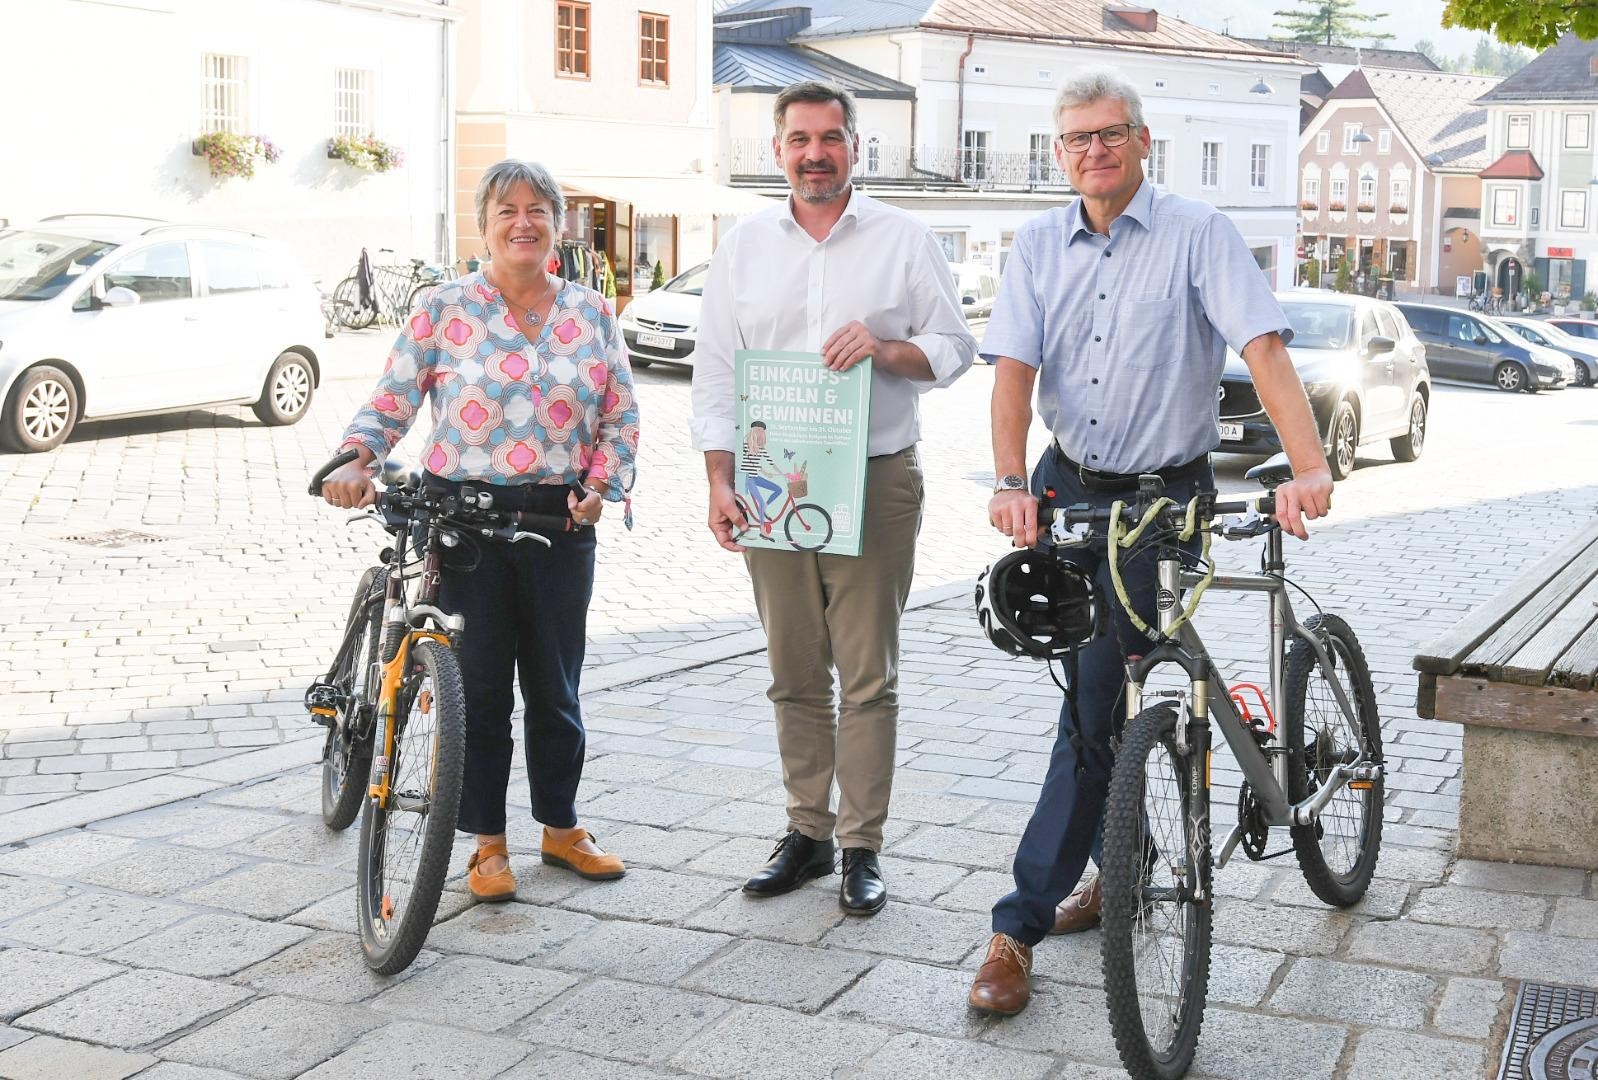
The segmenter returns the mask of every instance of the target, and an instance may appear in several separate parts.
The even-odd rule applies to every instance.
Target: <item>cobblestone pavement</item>
[[[297,698],[332,646],[346,593],[374,540],[340,531],[301,491],[365,387],[333,379],[301,426],[266,431],[238,410],[96,426],[47,458],[0,457],[0,520],[21,525],[0,578],[0,601],[21,631],[0,644],[0,689],[12,726],[0,740],[0,1077],[499,1077],[1100,1077],[1118,1075],[1099,985],[1096,933],[1040,945],[1034,1004],[1012,1021],[977,1020],[962,1002],[1046,757],[1059,697],[1042,668],[996,654],[975,631],[964,584],[998,546],[978,530],[987,479],[987,370],[977,369],[953,391],[927,399],[928,520],[922,536],[917,608],[905,618],[900,766],[883,862],[895,900],[873,920],[845,920],[828,878],[783,899],[751,902],[736,889],[785,825],[760,645],[741,568],[702,538],[700,467],[686,447],[686,377],[671,371],[640,375],[648,431],[636,532],[606,535],[585,692],[591,756],[582,793],[584,821],[633,868],[623,881],[588,885],[539,864],[529,818],[512,819],[518,903],[477,908],[453,881],[426,953],[399,979],[369,976],[352,935],[354,834],[329,835],[316,816],[315,752]],[[1358,630],[1375,672],[1390,765],[1386,836],[1376,884],[1355,910],[1332,912],[1311,898],[1290,860],[1232,864],[1220,873],[1211,1000],[1195,1076],[1380,1078],[1484,1074],[1520,977],[1598,987],[1598,881],[1580,872],[1455,861],[1459,730],[1414,717],[1413,651],[1594,514],[1598,392],[1518,395],[1439,386],[1430,443],[1420,463],[1397,466],[1379,449],[1337,494],[1336,518],[1290,555],[1298,581]],[[1210,646],[1239,678],[1258,678],[1256,601],[1208,600],[1200,619]],[[143,547],[95,550],[62,539],[115,527],[161,536]],[[1239,775],[1217,761],[1218,822]],[[1224,545],[1222,566],[1250,566],[1252,546]],[[1223,486],[1240,489],[1243,462],[1222,459]],[[526,808],[525,780],[518,769],[511,798]]]

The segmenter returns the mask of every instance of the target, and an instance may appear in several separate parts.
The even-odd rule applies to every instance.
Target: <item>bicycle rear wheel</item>
[[[1211,943],[1210,861],[1205,748],[1190,740],[1188,752],[1179,754],[1174,741],[1178,714],[1170,704],[1148,707],[1128,725],[1115,759],[1105,810],[1103,844],[1102,964],[1111,1026],[1123,1066],[1135,1080],[1173,1080],[1185,1074],[1194,1056],[1205,1007]]]
[[[458,662],[450,650],[434,640],[416,643],[407,663],[407,672],[399,696],[388,808],[368,798],[363,816],[358,869],[358,908],[362,947],[368,967],[380,974],[394,974],[408,966],[421,948],[435,915],[447,873],[459,805],[464,757],[464,700]]]
[[[339,711],[329,728],[322,761],[322,814],[326,826],[341,831],[354,822],[366,790],[372,751],[372,725],[380,679],[378,657],[382,604],[388,572],[384,567],[372,567],[363,576],[350,609],[345,637],[332,678],[342,700]]]
[[[784,529],[787,539],[796,549],[808,551],[819,550],[832,538],[833,530],[830,514],[818,504],[802,503],[795,506],[785,519]]]
[[[356,278],[352,276],[344,279],[336,286],[332,294],[332,300],[335,316],[340,324],[350,329],[363,329],[369,327],[376,321],[378,313],[375,303],[361,303],[359,284]]]
[[[1337,765],[1383,761],[1376,696],[1363,652],[1351,628],[1337,615],[1312,617],[1305,625],[1317,636],[1331,660],[1330,670],[1322,665],[1307,642],[1295,638],[1285,663],[1285,739],[1289,755],[1288,798],[1297,804],[1321,788]],[[1289,829],[1299,865],[1311,890],[1325,903],[1349,907],[1363,898],[1373,875],[1379,851],[1382,824],[1384,781],[1380,778],[1366,782],[1354,781],[1338,790],[1314,824]],[[1345,715],[1330,685],[1334,679],[1354,708],[1354,718]]]

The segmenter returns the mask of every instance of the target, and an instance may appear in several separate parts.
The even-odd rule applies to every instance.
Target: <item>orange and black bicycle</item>
[[[434,918],[447,874],[460,799],[465,751],[465,704],[457,651],[465,620],[438,607],[439,583],[446,552],[479,542],[550,542],[549,535],[578,528],[570,518],[495,509],[491,486],[466,484],[447,492],[426,487],[421,473],[387,461],[377,502],[353,520],[375,520],[396,539],[361,579],[333,665],[306,693],[305,704],[315,720],[328,728],[322,762],[323,819],[331,828],[344,829],[362,814],[358,861],[358,920],[365,963],[378,974],[395,974],[415,960]],[[353,449],[341,452],[314,474],[309,491],[319,499],[325,476],[357,456]]]

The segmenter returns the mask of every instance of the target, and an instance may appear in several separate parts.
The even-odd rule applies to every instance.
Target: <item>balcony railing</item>
[[[868,181],[874,179],[968,186],[980,190],[1005,190],[1069,192],[1069,181],[1051,159],[1041,154],[958,149],[950,147],[913,148],[866,142],[861,147],[861,159],[855,168],[855,176]],[[736,179],[781,181],[785,175],[768,139],[733,139],[731,174]]]

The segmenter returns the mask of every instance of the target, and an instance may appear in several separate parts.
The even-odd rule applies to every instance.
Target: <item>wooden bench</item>
[[[1414,668],[1419,672],[1418,715],[1464,725],[1464,775],[1460,797],[1459,852],[1462,857],[1598,869],[1598,524],[1596,520],[1415,657]]]

